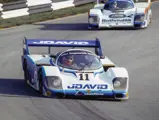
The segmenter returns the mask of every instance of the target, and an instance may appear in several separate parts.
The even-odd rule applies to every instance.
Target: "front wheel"
[[[23,64],[24,68],[24,82],[27,86],[28,84],[28,75],[27,64],[25,60]]]
[[[92,27],[88,25],[88,29],[91,30],[92,30]]]
[[[39,91],[41,95],[44,95],[43,88],[43,82],[42,77],[43,79],[42,74],[42,72],[40,71],[38,75],[39,85]]]
[[[94,26],[88,25],[88,29],[91,30],[98,30],[101,29],[97,26]]]

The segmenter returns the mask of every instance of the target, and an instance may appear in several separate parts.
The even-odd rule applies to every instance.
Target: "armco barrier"
[[[22,1],[7,3],[8,4],[3,4],[2,8],[2,12],[1,16],[3,19],[17,17],[22,16],[29,15],[28,11],[27,4],[26,5],[27,0],[22,0]]]
[[[29,14],[41,13],[42,12],[52,11],[51,4],[44,4],[40,5],[28,7],[30,9],[28,10]]]
[[[0,20],[1,18],[2,13],[1,12],[3,11],[2,6],[4,5],[0,4]]]
[[[90,3],[95,1],[97,0],[21,0],[21,1],[9,3],[4,4],[0,4],[0,19],[4,19],[17,17],[24,16],[37,13],[49,11],[62,9],[65,8],[72,7],[85,4],[88,3]]]
[[[3,11],[8,11],[20,9],[27,8],[27,3],[26,5],[27,0],[21,0],[23,1],[13,2],[5,4],[3,4],[2,9],[3,7]]]
[[[52,11],[51,5],[52,1],[50,0],[27,0],[27,3],[29,10],[28,9],[29,14],[33,14],[43,12]]]
[[[0,11],[4,10],[2,8],[3,4],[0,3]]]
[[[74,0],[74,5],[76,6],[85,4],[93,2],[96,2],[98,0]]]
[[[52,9],[55,10],[62,9],[63,8],[74,7],[75,5],[74,4],[74,0],[66,0],[68,1],[57,2],[53,2],[52,5]]]
[[[40,5],[47,4],[51,4],[53,2],[50,0],[27,0],[27,4],[29,8],[30,7]]]
[[[24,9],[11,10],[11,11],[2,12],[1,18],[2,17],[4,19],[17,17],[29,15],[28,10],[30,9],[26,8],[22,8]]]

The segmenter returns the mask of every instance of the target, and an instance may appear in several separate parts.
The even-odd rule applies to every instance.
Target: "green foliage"
[[[14,26],[17,26],[25,24],[31,24],[37,22],[48,20],[50,20],[63,17],[74,15],[82,13],[85,13],[89,11],[89,9],[90,9],[95,5],[91,3],[92,4],[88,4],[76,7],[68,8],[54,11],[50,12],[39,13],[30,15],[31,16],[24,16],[15,18],[5,19],[0,19],[0,28],[3,29],[1,28],[6,28]]]

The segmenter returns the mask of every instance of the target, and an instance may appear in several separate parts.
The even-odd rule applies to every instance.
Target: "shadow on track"
[[[24,80],[22,79],[12,79],[0,78],[0,96],[15,97],[13,96],[28,97],[32,97],[30,96],[37,97],[42,97],[37,93],[39,92],[37,92],[33,89],[29,87],[28,87],[24,84]]]
[[[118,100],[107,98],[101,98],[87,97],[67,97],[65,98],[57,98],[55,99],[60,99],[65,100],[63,99],[70,100],[84,100],[88,101],[86,100],[93,101],[100,101],[113,102],[123,102],[127,100],[125,100],[121,101],[123,100]]]
[[[46,98],[58,99],[65,100],[63,99],[72,100],[85,100],[100,101],[107,101],[114,102],[112,101],[116,102],[121,100],[105,99],[97,99],[93,97],[94,98],[90,97],[77,97],[73,96],[69,97],[70,96],[66,97],[45,97],[41,95],[40,94],[40,93],[29,86],[27,86],[24,84],[24,80],[22,79],[11,79],[1,78],[0,81],[0,96],[13,97],[33,97],[44,98],[48,99]]]
[[[89,30],[88,28],[88,24],[86,23],[38,23],[40,24],[36,24],[34,25],[43,26],[38,29],[43,30],[54,30],[61,31],[65,30],[70,31],[98,31],[98,29]],[[129,30],[137,30],[139,29],[129,28],[103,28],[99,30],[113,31],[111,30],[120,30],[124,31]]]

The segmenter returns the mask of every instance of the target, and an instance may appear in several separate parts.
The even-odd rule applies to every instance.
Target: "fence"
[[[43,12],[56,10],[64,8],[72,7],[84,4],[89,3],[96,1],[97,0],[21,0],[17,2],[8,3],[4,4],[0,4],[0,18],[3,19],[12,18],[22,16],[38,13]]]

